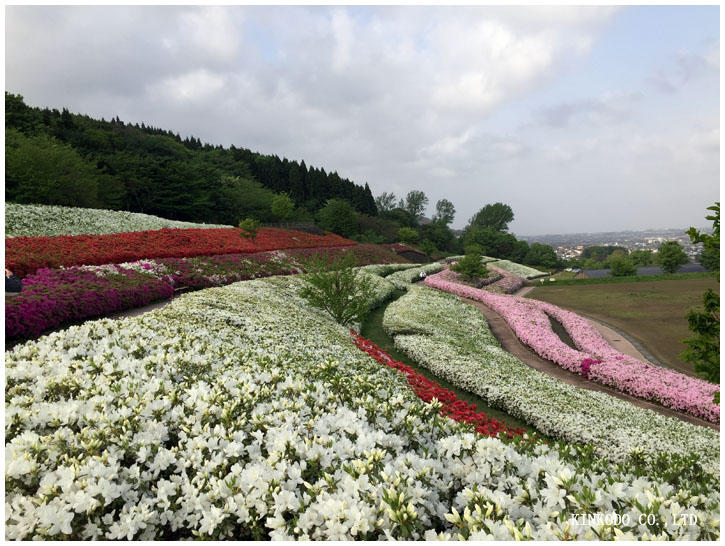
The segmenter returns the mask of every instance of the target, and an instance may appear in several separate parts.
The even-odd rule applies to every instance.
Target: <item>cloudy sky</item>
[[[412,189],[424,190],[430,201],[429,214],[438,199],[449,198],[458,210],[454,226],[461,228],[482,205],[499,201],[509,204],[516,215],[510,229],[520,235],[707,225],[705,208],[719,199],[719,7],[420,7],[180,7],[6,6],[6,90],[23,95],[27,104],[158,126],[214,144],[234,145],[302,161],[370,186],[375,196],[386,190],[402,196]]]

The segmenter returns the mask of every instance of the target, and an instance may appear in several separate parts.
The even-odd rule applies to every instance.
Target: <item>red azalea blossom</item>
[[[478,433],[496,438],[502,431],[509,438],[526,433],[526,428],[511,428],[502,421],[489,417],[484,412],[477,412],[476,404],[470,404],[462,400],[458,400],[454,392],[443,388],[435,382],[416,372],[410,367],[400,362],[396,361],[384,351],[370,341],[351,330],[351,334],[357,347],[369,355],[381,364],[395,369],[405,374],[411,387],[422,400],[429,402],[434,398],[438,399],[443,405],[440,411],[441,415],[448,417],[458,422],[466,423],[474,425]]]
[[[216,255],[234,253],[252,253],[282,249],[318,247],[336,247],[351,246],[357,244],[336,234],[329,233],[323,236],[296,231],[273,228],[261,228],[253,243],[249,238],[244,238],[238,228],[224,228],[202,229],[192,228],[188,229],[167,229],[99,235],[85,235],[50,237],[20,237],[5,239],[6,265],[17,275],[21,277],[33,273],[41,268],[56,268],[61,266],[86,265],[98,265],[127,262],[151,258],[172,258]]]

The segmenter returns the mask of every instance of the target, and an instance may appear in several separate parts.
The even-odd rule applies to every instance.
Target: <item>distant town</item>
[[[579,257],[586,246],[621,246],[627,248],[630,252],[636,250],[652,250],[656,252],[658,248],[664,241],[675,240],[679,242],[690,259],[693,263],[702,249],[702,244],[693,245],[686,233],[687,228],[670,229],[592,233],[555,234],[530,236],[522,235],[517,237],[530,243],[536,242],[551,245],[559,257],[565,259],[570,259]],[[711,233],[713,228],[696,228],[705,233]]]

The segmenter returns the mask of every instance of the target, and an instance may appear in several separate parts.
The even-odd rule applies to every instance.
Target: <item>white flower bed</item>
[[[396,346],[437,375],[464,389],[479,395],[490,403],[533,425],[546,434],[574,443],[592,443],[600,455],[614,461],[623,461],[634,448],[641,448],[650,457],[659,453],[700,454],[703,467],[713,473],[719,473],[719,434],[711,429],[694,425],[641,408],[603,393],[576,388],[527,366],[515,357],[502,349],[491,333],[483,315],[473,307],[461,301],[457,297],[420,286],[412,286],[408,293],[390,305],[385,312],[384,329],[394,337]]]
[[[533,279],[549,275],[549,273],[538,270],[534,268],[506,260],[501,260],[495,259],[486,263],[489,265],[495,266],[517,276],[528,279]]]
[[[104,234],[172,228],[206,228],[229,227],[224,225],[202,224],[168,220],[147,214],[97,209],[40,205],[26,205],[5,203],[5,238],[24,236],[50,236],[96,234]]]
[[[381,366],[354,347],[347,331],[308,306],[284,285],[297,279],[277,279],[238,283],[182,296],[164,308],[135,318],[88,322],[25,344],[6,354],[6,539],[65,539],[296,538],[321,539],[436,538],[436,531],[450,537],[510,539],[525,536],[543,540],[575,535],[583,539],[616,533],[604,524],[577,525],[572,516],[585,509],[625,514],[635,521],[627,536],[718,538],[718,494],[695,496],[663,484],[612,471],[605,474],[583,473],[543,445],[527,456],[497,440],[470,434],[465,427],[436,416],[436,407],[417,401],[401,374]],[[694,514],[697,526],[637,525],[640,514],[653,512],[669,521],[676,514]]]
[[[409,285],[419,279],[421,271],[427,275],[436,273],[442,271],[444,267],[441,263],[435,262],[421,266],[410,268],[393,273],[384,278],[394,284],[397,289],[407,289]]]

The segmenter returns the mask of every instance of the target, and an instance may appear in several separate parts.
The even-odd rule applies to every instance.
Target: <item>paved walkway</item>
[[[490,329],[503,348],[518,358],[528,366],[558,379],[568,384],[584,389],[602,392],[631,403],[636,406],[654,411],[663,415],[675,418],[719,431],[719,425],[651,402],[634,397],[611,388],[588,380],[563,368],[552,362],[541,358],[532,350],[520,341],[503,317],[484,304],[476,300],[462,298],[462,300],[474,306],[481,311],[488,321]],[[605,336],[612,337],[611,333],[602,332],[609,343],[616,342]],[[616,336],[616,332],[610,331]]]

